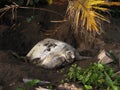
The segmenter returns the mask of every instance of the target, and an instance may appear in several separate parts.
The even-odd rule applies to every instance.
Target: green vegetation
[[[38,79],[34,79],[32,80],[27,82],[26,85],[30,87],[30,88],[34,86],[39,83],[40,83],[40,80]],[[53,89],[54,86],[51,84],[46,87],[49,88],[50,90],[54,90]],[[20,86],[16,89],[19,90],[24,90],[26,89],[22,86]]]
[[[101,63],[97,64],[96,63],[92,64],[87,68],[84,70],[80,68],[80,67],[75,64],[70,67],[67,77],[67,81],[71,81],[75,82],[82,83],[87,90],[101,89],[101,90],[105,89],[106,90],[119,90],[118,87],[119,89],[118,85],[120,78],[120,76],[115,75],[115,74],[112,68],[111,68],[106,65],[100,64]]]
[[[33,86],[41,81],[37,79],[33,79],[32,81],[27,82],[27,84],[29,87]]]
[[[17,90],[25,90],[24,87],[18,87]]]
[[[26,90],[22,87],[20,86],[16,89],[19,90]]]
[[[35,85],[41,81],[37,79],[33,79],[32,81],[28,81],[27,84],[27,86],[31,87]],[[16,89],[19,90],[25,90],[24,87],[20,86]]]
[[[48,88],[51,90],[53,90],[53,85],[49,85]]]

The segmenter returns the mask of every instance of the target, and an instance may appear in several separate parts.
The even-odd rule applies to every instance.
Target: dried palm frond
[[[2,17],[7,11],[11,10],[12,12],[12,19],[15,19],[17,15],[17,9],[19,6],[15,3],[11,4],[13,5],[5,5],[5,7],[0,9],[0,13],[1,13],[0,17]]]
[[[80,24],[80,27],[84,27],[85,29],[89,31],[93,31],[98,32],[100,30],[98,26],[100,26],[101,22],[100,24],[100,20],[106,21],[109,22],[109,20],[102,15],[97,12],[96,10],[107,11],[109,10],[106,8],[101,7],[97,4],[104,4],[105,2],[105,0],[69,0],[69,6],[68,4],[67,14],[69,19],[72,23],[73,28],[74,28],[77,33],[79,32],[78,29]]]
[[[12,3],[14,4],[9,5],[5,5],[5,7],[4,8],[0,8],[0,17],[2,17],[7,11],[11,10],[12,12],[12,17],[14,20],[17,15],[17,10],[18,8],[23,9],[31,9],[44,11],[48,12],[53,13],[62,17],[63,17],[63,15],[55,11],[49,9],[43,8],[30,7],[26,7],[20,6],[14,2]]]
[[[96,33],[99,34],[103,32],[102,28],[102,24],[101,21],[110,22],[109,19],[108,19],[98,11],[107,12],[110,10],[107,8],[101,6],[104,5],[119,5],[120,7],[120,3],[115,2],[113,3],[114,2],[109,2],[105,0],[68,0],[69,4],[68,2],[68,7],[66,12],[66,16],[70,22],[75,34],[79,35],[79,33],[85,34],[84,35],[84,37],[92,38],[95,37]]]

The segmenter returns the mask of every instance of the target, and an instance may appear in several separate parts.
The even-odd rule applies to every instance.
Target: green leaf
[[[27,85],[31,87],[32,86],[33,86],[41,81],[37,79],[34,79],[34,80],[27,82]]]
[[[87,77],[84,78],[82,82],[83,82],[83,84],[87,83],[89,79],[88,75]]]
[[[104,72],[106,76],[106,80],[105,80],[107,85],[109,86],[114,90],[118,90],[118,87],[114,85],[114,84],[109,75],[104,71]]]
[[[69,78],[67,78],[71,80],[69,81],[75,81],[80,82],[84,85],[86,89],[91,89],[92,86],[96,86],[94,87],[99,88],[102,90],[104,89],[111,90],[118,90],[118,86],[119,84],[117,83],[120,83],[120,77],[115,74],[114,73],[113,69],[106,65],[98,63],[94,63],[92,64],[87,68],[83,70],[79,67],[76,65],[72,65],[69,70],[68,75]],[[114,80],[111,79],[114,78]]]
[[[49,85],[49,89],[52,90],[53,90],[53,85]]]
[[[77,79],[80,81],[83,80],[84,75],[83,77],[83,75],[79,75],[78,77],[77,75]]]
[[[107,90],[110,90],[110,87],[107,87]]]
[[[61,80],[62,85],[65,81],[63,80]]]
[[[92,90],[92,86],[90,85],[84,85],[87,90]]]
[[[100,79],[97,81],[101,84],[105,82],[105,80],[104,79]]]
[[[17,88],[17,90],[26,90],[24,88],[20,86],[20,87]]]
[[[104,66],[102,64],[98,63],[97,67],[98,65],[98,69],[103,70],[104,68]]]

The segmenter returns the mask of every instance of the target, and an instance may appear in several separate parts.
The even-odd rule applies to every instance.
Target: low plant
[[[48,86],[49,90],[53,90],[54,86],[52,84]]]
[[[94,63],[95,64],[92,64],[87,68],[84,70],[80,68],[80,67],[75,64],[70,67],[67,77],[67,81],[72,81],[80,83],[82,83],[87,90],[92,90],[100,88],[98,89],[103,90],[103,89],[108,90],[120,90],[118,89],[118,85],[120,78],[120,76],[115,75],[115,74],[113,69],[106,65]]]
[[[75,64],[71,66],[69,70],[68,76],[68,80],[71,80],[75,82],[76,80],[77,82],[78,77],[79,79],[82,73],[82,70],[79,66],[78,68],[76,64]]]
[[[20,86],[16,89],[19,90],[25,90],[24,87]]]
[[[27,86],[31,87],[35,85],[41,81],[37,79],[32,79],[34,80],[29,81],[25,84],[27,84]],[[16,89],[19,90],[25,90],[24,87],[20,86]]]

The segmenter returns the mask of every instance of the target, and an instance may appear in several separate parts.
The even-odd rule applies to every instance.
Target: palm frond
[[[106,2],[101,5],[113,6],[120,6],[120,2]]]
[[[84,36],[86,40],[86,36],[88,39],[89,37],[93,39],[97,33],[98,34],[99,34],[103,32],[102,25],[101,21],[102,23],[103,21],[107,22],[110,22],[109,19],[108,19],[103,15],[102,15],[101,11],[103,12],[107,12],[108,14],[109,9],[105,7],[101,7],[105,5],[110,6],[115,5],[120,6],[120,2],[110,2],[107,0],[68,0],[68,7],[66,12],[66,16],[70,22],[75,34],[80,35],[82,35],[79,33],[81,33],[85,34],[81,36],[83,37]]]
[[[110,5],[114,4],[115,5],[120,5],[117,3],[109,3],[105,0],[67,0],[69,1],[68,6],[66,13],[68,19],[70,20],[71,24],[71,25],[75,31],[75,33],[78,33],[82,31],[80,30],[86,30],[90,32],[96,32],[94,33],[102,32],[101,21],[111,22],[107,19],[107,18],[97,11],[101,11],[105,12],[109,11],[109,9],[104,7],[101,7],[101,5]]]

